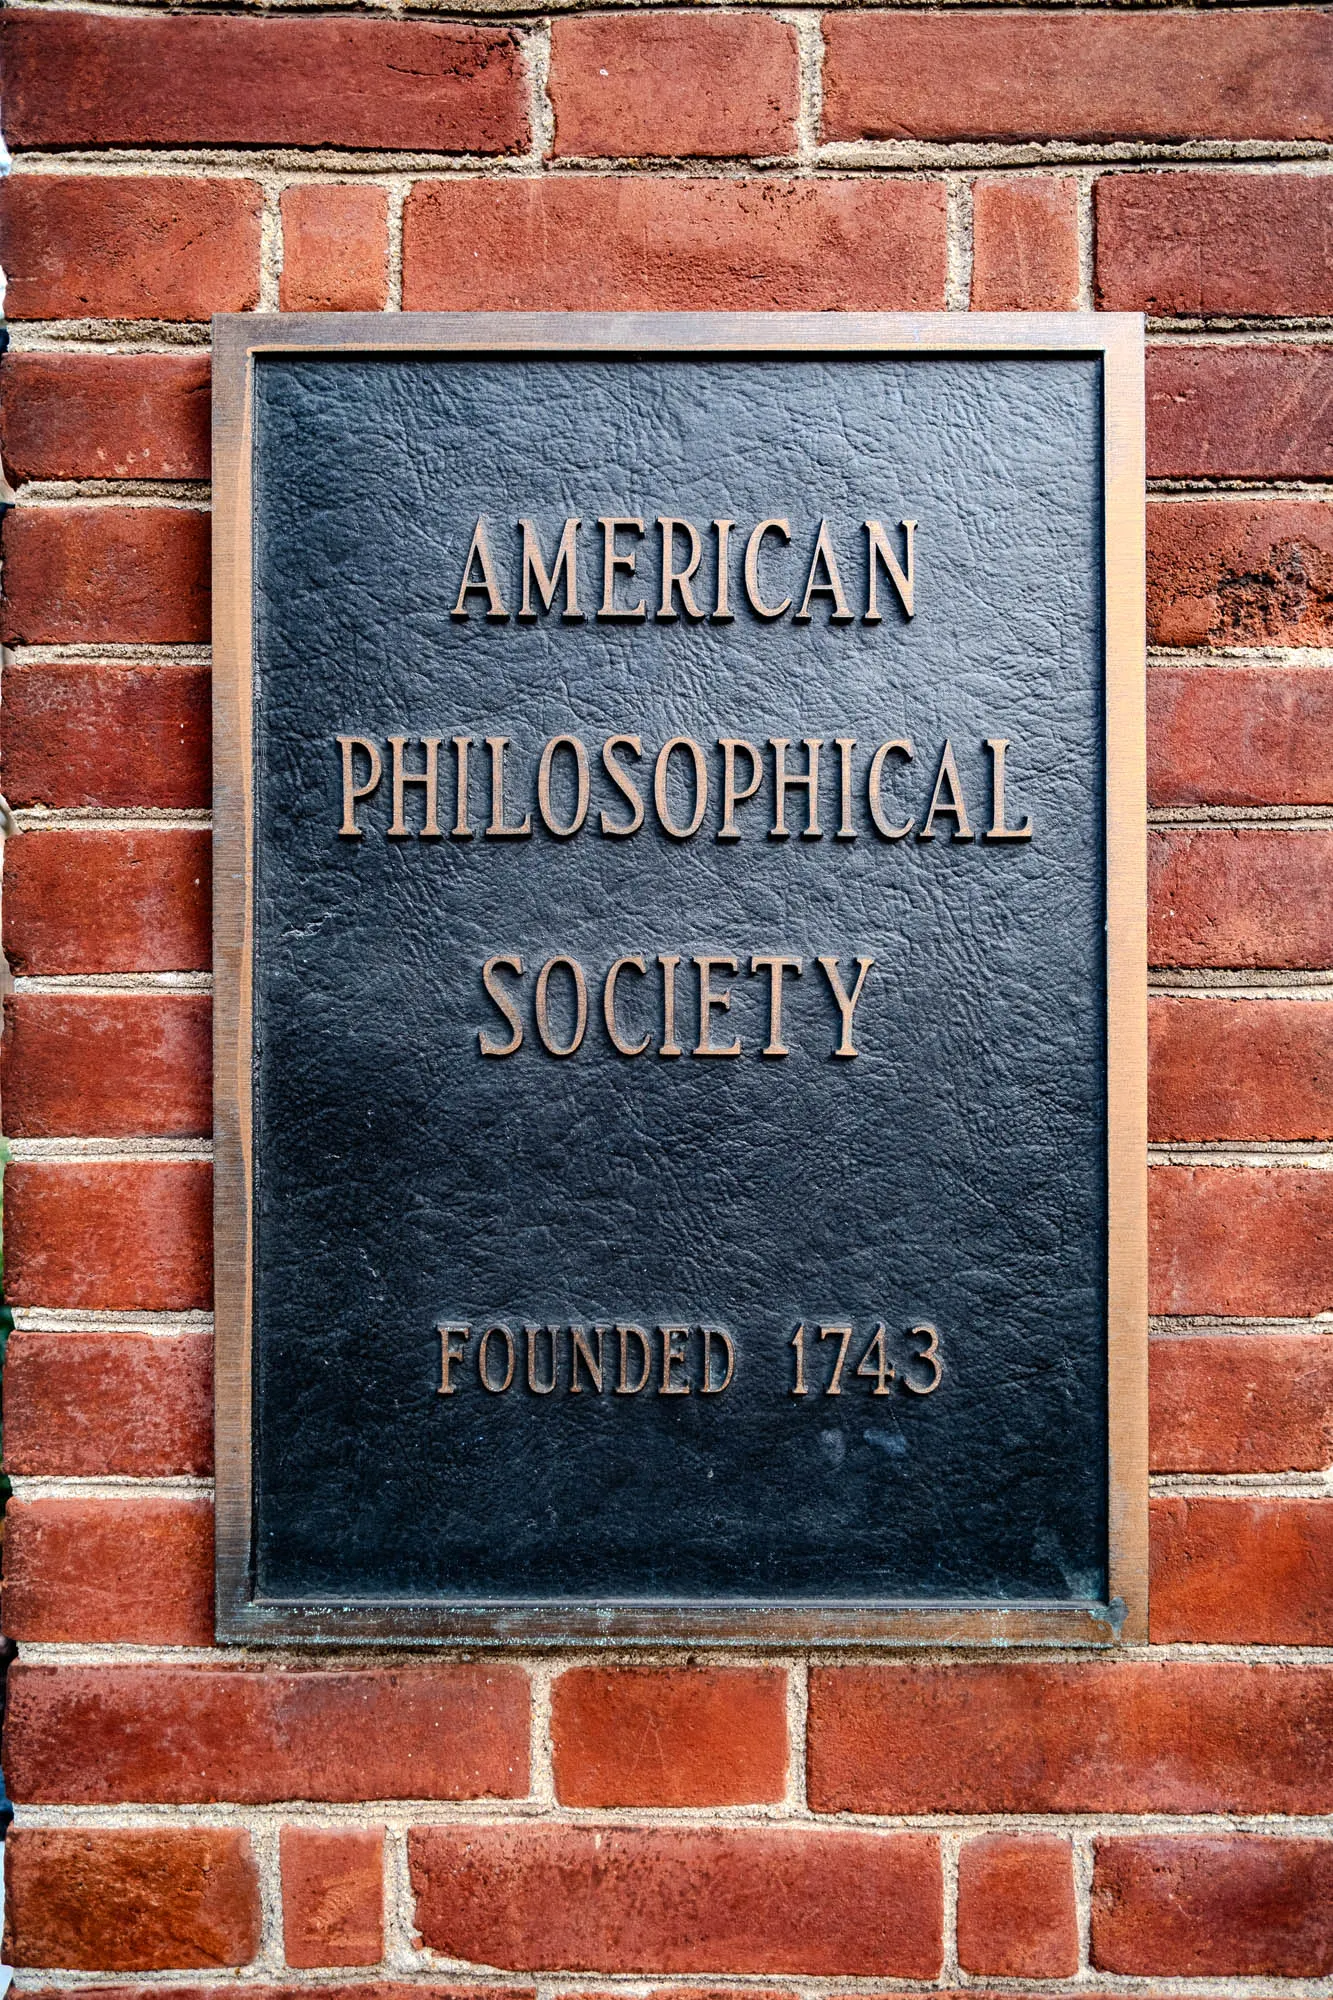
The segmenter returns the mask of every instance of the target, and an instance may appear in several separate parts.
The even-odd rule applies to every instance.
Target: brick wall
[[[6,1858],[9,1951],[22,1990],[349,1995],[713,1995],[745,1976],[762,1995],[1074,1983],[1085,1992],[1309,1994],[1333,1966],[1333,471],[1333,13],[1313,6],[564,10],[549,18],[485,11],[80,6],[27,0],[0,23],[12,175],[0,201],[14,343],[0,370],[4,463],[18,503],[5,522],[3,784],[26,829],[6,857],[5,946],[17,975],[4,1040],[8,1286],[18,1311],[5,1382],[5,1444],[16,1493],[6,1528],[5,1630],[17,1637],[5,1765],[19,1813]],[[661,1662],[222,1655],[210,1639],[207,317],[213,310],[508,307],[947,308],[1128,308],[1149,314],[1153,1644],[1113,1660],[1037,1655]]]

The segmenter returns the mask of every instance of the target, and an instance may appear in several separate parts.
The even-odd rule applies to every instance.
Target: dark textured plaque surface
[[[1100,362],[1078,357],[547,358],[315,357],[259,359],[255,385],[254,1557],[257,1592],[285,1599],[1099,1599],[1107,1589],[1102,427]],[[581,515],[585,602],[596,608],[602,513],[734,518],[732,624],[490,623],[449,617],[477,515],[512,586],[520,514],[538,522],[548,557],[565,516]],[[591,823],[572,840],[386,841],[387,783],[362,812],[366,838],[340,841],[337,732],[387,736],[442,735],[441,822],[453,814],[450,736],[475,738],[473,825],[486,825],[484,736],[509,736],[513,814],[533,808],[532,773],[548,736],[576,732],[594,756]],[[477,1333],[493,1322],[724,1325],[740,1356],[726,1393],[685,1397],[551,1394],[484,1392],[474,1371]],[[714,1032],[743,1038],[739,1061],[617,1057],[601,1023],[600,976],[619,953],[681,954],[679,1041],[698,1037],[691,954],[801,953],[807,972],[786,988],[787,1060],[763,1060],[767,985],[741,976]],[[800,592],[820,516],[834,523],[854,609],[864,606],[864,517],[917,519],[917,614],[909,624],[883,582],[880,625],[757,620],[739,588],[740,534],[773,513],[791,518],[792,550],[766,545],[765,573]],[[906,735],[918,761],[890,764],[889,800],[921,819],[945,736],[954,746],[976,832],[990,822],[988,736],[1009,738],[1011,816],[1033,815],[1030,845],[880,840],[859,805],[855,843],[837,841],[835,736],[855,737],[858,798],[873,746]],[[715,801],[698,838],[597,834],[598,810],[625,811],[596,763],[602,739],[618,730],[709,745]],[[740,814],[741,842],[717,843],[718,736],[825,738],[823,840],[770,840],[772,783]],[[569,1061],[547,1056],[532,1036],[532,971],[555,952],[579,957],[591,974],[589,1034]],[[497,952],[522,955],[526,1046],[511,1060],[482,1059],[477,1029],[504,1036],[479,970]],[[837,1013],[813,960],[873,953],[851,1061],[833,1060]],[[928,1397],[903,1385],[907,1327],[936,1324],[945,1376]],[[884,1398],[850,1366],[883,1319],[901,1375]],[[441,1320],[474,1327],[457,1395],[439,1396]],[[857,1328],[840,1397],[823,1394],[832,1352],[812,1338],[821,1320]],[[657,986],[626,981],[626,1015],[661,1038]],[[797,1323],[810,1329],[808,1397],[790,1395]]]

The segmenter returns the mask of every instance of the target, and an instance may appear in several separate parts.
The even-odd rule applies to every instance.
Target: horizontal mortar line
[[[0,649],[4,667],[79,665],[96,664],[206,666],[211,666],[211,649],[207,644],[146,642],[141,644],[120,641],[112,643],[21,644]]]
[[[1210,1144],[1171,1142],[1151,1142],[1147,1149],[1149,1163],[1189,1166],[1289,1168],[1333,1171],[1333,1148],[1308,1142],[1229,1141]]]
[[[114,993],[212,992],[213,978],[211,972],[161,971],[101,974],[18,975],[13,980],[14,995],[31,994],[69,995]]]
[[[1333,648],[1302,648],[1277,646],[1178,648],[1149,646],[1146,653],[1149,670],[1184,668],[1227,669],[1284,667],[1333,669]]]
[[[207,322],[182,322],[155,320],[123,320],[112,316],[104,319],[10,320],[6,323],[10,353],[39,352],[105,354],[109,352],[176,354],[205,351],[211,347],[211,325]]]
[[[212,822],[211,812],[202,808],[123,808],[94,806],[61,808],[33,806],[13,810],[19,832],[64,831],[102,828],[126,831],[210,830]]]
[[[210,1497],[213,1492],[213,1479],[190,1476],[137,1477],[129,1475],[74,1477],[11,1474],[10,1479],[14,1497],[23,1501],[76,1499],[83,1500],[111,1500],[135,1498],[191,1496]]]
[[[1145,496],[1150,505],[1168,507],[1201,499],[1220,500],[1237,504],[1261,504],[1277,499],[1297,499],[1324,504],[1333,502],[1333,486],[1330,482],[1276,477],[1263,480],[1219,477],[1193,477],[1165,479],[1148,479]]]
[[[24,1641],[20,1645],[20,1659],[30,1664],[121,1667],[201,1665],[231,1672],[259,1666],[275,1671],[306,1670],[328,1674],[414,1667],[447,1669],[456,1664],[476,1664],[481,1656],[431,1642],[321,1647],[316,1654],[295,1643],[182,1647],[129,1642]],[[1017,1645],[1003,1649],[1004,1665],[1053,1667],[1086,1665],[1107,1660],[1129,1665],[1153,1665],[1176,1661],[1242,1665],[1333,1666],[1333,1647],[1178,1642],[1119,1646],[1111,1654],[1097,1648]],[[971,1647],[918,1646],[903,1650],[892,1659],[854,1647],[824,1649],[814,1656],[777,1647],[752,1656],[702,1643],[689,1649],[693,1656],[727,1666],[757,1664],[789,1671],[799,1667],[834,1670],[879,1663],[892,1672],[908,1661],[921,1669],[987,1667],[996,1663],[993,1649],[982,1641]],[[646,1663],[680,1664],[679,1650],[596,1648],[577,1643],[561,1649],[555,1664],[559,1673],[583,1667],[642,1666]],[[552,1664],[551,1655],[516,1652],[506,1659],[526,1673]]]
[[[1234,310],[1209,313],[1183,313],[1145,316],[1145,334],[1149,337],[1164,333],[1185,336],[1200,332],[1273,333],[1288,331],[1302,331],[1326,338],[1333,329],[1333,315],[1307,314],[1248,314]],[[946,4],[962,4],[962,0],[946,0]],[[1010,0],[1002,0],[1002,4],[1010,4]]]
[[[1321,331],[1319,321],[1305,326],[1290,322],[1257,323],[1248,331],[1232,331],[1208,321],[1195,330],[1179,329],[1171,322],[1153,319],[1147,344],[1150,351],[1173,349],[1182,346],[1206,348],[1286,348],[1326,344],[1330,338],[1330,331]]]
[[[200,1163],[212,1161],[213,1153],[212,1139],[192,1138],[117,1137],[71,1137],[53,1138],[9,1138],[7,1142],[11,1161],[27,1163],[79,1163],[93,1161],[110,1164],[154,1160],[174,1160]]]
[[[29,481],[14,489],[14,504],[21,506],[46,506],[75,503],[80,505],[115,504],[123,505],[174,504],[202,508],[211,507],[211,489],[207,480],[148,480],[84,478],[67,480]]]
[[[1306,992],[1311,997],[1322,997],[1333,984],[1333,971],[1308,969],[1260,968],[1249,969],[1156,967],[1148,971],[1148,990],[1158,992],[1195,992],[1205,995],[1250,994],[1254,997],[1296,997]]]
[[[1333,156],[1333,147],[1327,139],[1294,136],[1229,139],[1203,135],[1184,139],[1164,137],[1090,139],[1058,136],[999,139],[945,139],[924,137],[818,139],[813,157],[822,169],[890,167],[905,164],[966,171],[1010,170],[1015,178],[1037,176],[1063,166],[1138,171],[1212,164],[1244,171],[1325,165]]]
[[[1151,1495],[1212,1498],[1261,1498],[1282,1499],[1296,1497],[1333,1498],[1333,1472],[1332,1468],[1320,1471],[1231,1473],[1155,1472],[1148,1478]]]
[[[560,1825],[570,1830],[613,1829],[662,1830],[774,1827],[835,1830],[841,1828],[873,1833],[971,1831],[1006,1823],[1040,1827],[1061,1824],[1088,1833],[1114,1834],[1145,1829],[1165,1834],[1223,1830],[1308,1836],[1323,1841],[1333,1840],[1333,1815],[1205,1808],[1194,1811],[1075,1811],[1055,1806],[1048,1812],[826,1812],[781,1806],[676,1808],[572,1807],[528,1798],[511,1801],[369,1800],[352,1802],[345,1817],[388,1819],[395,1829],[410,1826],[512,1825],[516,1819]],[[250,1804],[226,1802],[153,1804],[129,1800],[111,1805],[16,1803],[16,1826],[125,1827],[131,1816],[150,1826],[186,1820],[192,1825],[225,1828],[252,1823],[278,1823],[291,1811],[313,1818],[343,1816],[334,1805],[299,1799]],[[849,1977],[839,1983],[844,1990],[862,1991],[861,1982]],[[590,1983],[596,1975],[584,1971],[581,1978]]]
[[[1317,1003],[1333,1000],[1333,982],[1320,985],[1290,985],[1254,983],[1221,987],[1199,984],[1184,985],[1174,984],[1159,976],[1148,979],[1148,992],[1151,997],[1202,1000],[1225,998],[1240,1001],[1284,1000]]]
[[[1182,1312],[1178,1314],[1149,1314],[1149,1333],[1156,1334],[1333,1334],[1333,1312],[1320,1312],[1308,1320],[1294,1320],[1290,1318],[1260,1318],[1254,1314],[1230,1317],[1204,1312]]]
[[[115,1334],[172,1337],[187,1333],[213,1333],[213,1314],[207,1311],[179,1312],[143,1312],[128,1310],[67,1309],[50,1307],[16,1306],[11,1308],[16,1330],[20,1332],[76,1336]]]
[[[1188,826],[1245,827],[1265,827],[1271,830],[1299,831],[1333,825],[1333,805],[1327,804],[1297,806],[1276,804],[1260,806],[1193,805],[1149,808],[1146,821],[1150,827]]]
[[[158,509],[168,508],[181,511],[209,512],[212,506],[208,489],[197,484],[149,493],[113,490],[113,482],[67,482],[61,492],[31,484],[18,490],[14,504],[23,509],[40,510],[61,510],[77,504],[81,508]]]

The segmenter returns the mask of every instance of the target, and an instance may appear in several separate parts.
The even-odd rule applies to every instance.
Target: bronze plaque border
[[[220,1642],[651,1648],[874,1647],[960,1645],[1110,1645],[1147,1641],[1147,1093],[1143,319],[1138,315],[663,313],[224,315],[213,320],[213,549],[216,1627]],[[1085,354],[1103,362],[1106,702],[1108,1201],[1109,1603],[648,1601],[483,1603],[256,1600],[251,1585],[251,1066],[253,793],[251,759],[251,388],[253,356],[286,351],[469,353],[852,353]]]

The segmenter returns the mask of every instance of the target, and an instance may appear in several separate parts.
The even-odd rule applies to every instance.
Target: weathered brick
[[[243,1965],[253,1958],[259,1945],[261,1919],[258,1874],[248,1832],[229,1829],[22,1829],[11,1834],[6,1844],[6,1957],[18,1966],[118,1972]]]
[[[424,21],[160,15],[124,18],[53,9],[7,19],[0,34],[5,72],[6,131],[10,144],[28,148],[121,145],[274,145],[480,153],[509,153],[527,144],[527,125],[517,39],[510,28]]]
[[[1296,1001],[1158,995],[1149,1002],[1150,1083],[1149,1104],[1150,1137],[1155,1140],[1217,1141],[1266,1139],[1284,1141],[1333,1137],[1333,1006]]]
[[[970,303],[974,311],[1061,310],[1077,306],[1079,291],[1079,256],[1076,183],[1069,178],[1040,177],[1016,178],[980,177],[973,186],[973,259]]]
[[[64,1308],[180,1311],[211,1306],[212,1169],[202,1161],[157,1160],[151,1161],[15,1162],[5,1171],[6,1294],[15,1303]]]
[[[1333,507],[1310,500],[1187,499],[1159,501],[1148,508],[1148,624],[1150,641],[1160,646],[1333,646]]]
[[[294,1968],[345,1967],[378,1964],[383,1954],[383,1828],[321,1830],[285,1825],[279,1834],[285,1963]]]
[[[21,1329],[9,1337],[3,1377],[5,1467],[12,1473],[54,1477],[125,1475],[137,1477],[202,1476],[212,1471],[212,1336],[203,1332],[164,1337],[131,1333],[40,1333]]]
[[[37,830],[10,844],[5,871],[5,948],[15,971],[33,975],[206,969],[211,962],[210,839],[205,830],[66,829]]]
[[[938,1813],[1257,1812],[1296,1814],[1325,1811],[1333,1774],[1333,1673],[1327,1666],[1298,1667],[1202,1660],[1035,1662],[977,1662],[817,1668],[811,1674],[809,1712],[809,1798],[816,1811],[900,1814]]]
[[[6,312],[11,319],[115,318],[202,321],[213,313],[250,310],[258,299],[261,188],[254,180],[177,177],[84,176],[28,173],[9,178],[0,192],[0,262],[7,273]]]
[[[1268,1334],[1239,1337],[1223,1335],[1174,1335],[1153,1340],[1150,1350],[1150,1459],[1154,1471],[1232,1473],[1323,1469],[1333,1463],[1333,1340],[1319,1335]]]
[[[1112,1972],[1203,1977],[1324,1977],[1333,1967],[1333,1843],[1299,1839],[1229,1835],[1177,1837],[1154,1835],[1102,1840],[1097,1842],[1092,1902],[1092,1957],[1095,1967]]]
[[[554,1683],[552,1714],[556,1792],[562,1802],[579,1806],[703,1806],[775,1801],[784,1795],[787,1757],[786,1674],[780,1669],[647,1670],[588,1668],[565,1671]]]
[[[109,662],[7,665],[4,678],[5,725],[0,744],[4,789],[12,805],[140,807],[195,809],[208,805],[210,794],[210,677],[207,667]]]
[[[1333,1307],[1333,1174],[1298,1168],[1230,1168],[1160,1165],[1149,1174],[1149,1309],[1156,1314],[1279,1317],[1308,1317]]]
[[[459,1982],[384,1979],[378,1978],[318,1983],[319,2000],[534,2000],[535,1987],[468,1984]],[[281,1981],[259,1984],[245,1983],[245,2000],[306,2000],[312,1991],[309,1984]],[[163,1992],[161,1985],[124,1982],[97,1987],[97,2000],[162,2000]],[[217,1985],[171,1984],[169,2000],[220,2000]],[[88,1989],[48,1985],[24,1989],[35,2000],[75,2000],[75,1994],[87,1995]],[[697,2000],[697,1996],[672,1989],[683,2000]],[[774,1996],[759,1993],[754,2000],[774,2000]],[[663,2000],[663,1996],[648,1995],[645,2000]]]
[[[529,1692],[526,1674],[509,1666],[456,1664],[325,1670],[150,1667],[15,1667],[7,1729],[7,1776],[16,1796],[30,1803],[263,1804],[289,1799],[351,1804],[363,1798],[456,1799],[523,1796],[528,1788]]]
[[[288,187],[282,194],[283,265],[280,281],[280,306],[283,311],[383,311],[387,300],[388,280],[387,191],[377,185],[308,183]]]
[[[1293,1497],[1270,1499],[1195,1496],[1158,1498],[1151,1505],[1150,1627],[1154,1643],[1194,1642],[1304,1646],[1333,1644],[1333,1502]]]
[[[7,1510],[4,1549],[4,1617],[6,1634],[22,1642],[125,1643],[170,1646],[207,1646],[213,1641],[213,1509],[207,1499],[150,1497],[123,1500],[93,1499],[12,1500]]]
[[[975,1974],[1016,1978],[1069,1977],[1077,1971],[1079,1959],[1078,1923],[1074,1889],[1072,1845],[1067,1839],[1053,1836],[1022,1836],[997,1833],[964,1842],[959,1855],[957,1921],[958,1961],[963,1970]]]
[[[77,505],[16,507],[4,522],[3,638],[8,644],[149,643],[195,643],[207,640],[210,628],[209,515],[202,510],[169,505]]]
[[[1201,171],[1102,175],[1095,184],[1097,301],[1103,309],[1135,310],[1154,315],[1319,315],[1333,311],[1333,261],[1326,250],[1333,210],[1333,181],[1296,172],[1257,174]]]
[[[1324,969],[1333,966],[1333,835],[1324,829],[1285,831],[1256,828],[1170,828],[1157,830],[1149,839],[1149,956],[1151,964],[1170,967],[1259,967]]]
[[[1200,803],[1224,805],[1333,804],[1333,676],[1319,668],[1156,668],[1147,674],[1149,800],[1158,806]]]
[[[212,1132],[211,1058],[211,1000],[206,994],[22,994],[5,1002],[5,1034],[0,1059],[0,1100],[4,1103],[6,1130],[12,1136],[191,1136]]]
[[[20,351],[5,355],[0,364],[0,431],[5,469],[11,481],[100,478],[167,479],[207,479],[210,466],[210,368],[207,354],[58,354]]]
[[[746,1828],[671,1830],[607,1826],[600,1828],[521,1824],[414,1828],[408,1836],[417,1925],[426,1946],[454,1957],[496,1966],[616,1972],[760,1973],[935,1978],[942,1962],[942,1885],[938,1841],[933,1835]]]
[[[552,24],[549,93],[555,114],[555,154],[589,157],[722,157],[790,154],[794,149],[798,93],[798,58],[794,28],[765,14],[671,11],[559,18]]]
[[[825,178],[799,180],[552,175],[537,177],[472,178],[418,185],[404,210],[404,306],[408,309],[927,309],[943,305],[945,278],[945,197],[940,182]]]
[[[1149,346],[1146,361],[1147,470],[1151,477],[1322,478],[1333,476],[1333,347],[1307,344],[1234,346],[1174,343]]]
[[[980,140],[1319,137],[1333,135],[1333,29],[1328,18],[1297,8],[1199,14],[1178,10],[1143,17],[1085,11],[1045,12],[969,8],[932,13],[844,12],[825,15],[824,139]]]

